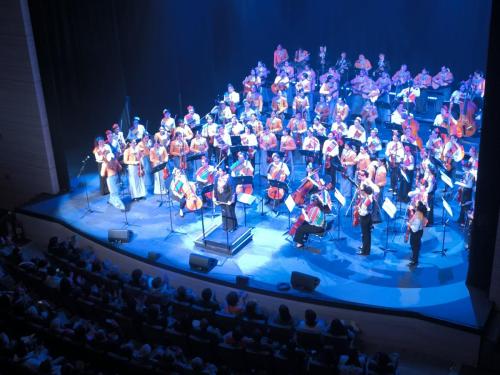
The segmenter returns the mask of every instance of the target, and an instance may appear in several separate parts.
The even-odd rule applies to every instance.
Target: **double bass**
[[[456,124],[456,134],[459,138],[463,136],[470,137],[476,132],[476,124],[474,118],[477,108],[476,104],[470,99],[471,95],[470,91],[470,84],[464,99],[464,101],[459,103],[460,109],[460,116]]]

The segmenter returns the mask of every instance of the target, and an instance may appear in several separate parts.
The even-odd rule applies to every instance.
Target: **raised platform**
[[[204,237],[203,234],[195,240],[195,244],[198,246],[217,253],[225,255],[231,255],[235,254],[247,245],[252,239],[252,232],[251,228],[240,226],[230,233],[223,230],[221,225],[218,225],[207,230]]]

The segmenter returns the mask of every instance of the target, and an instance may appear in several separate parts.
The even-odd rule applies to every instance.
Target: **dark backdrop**
[[[374,63],[379,52],[384,52],[395,70],[401,63],[407,63],[413,74],[425,66],[434,74],[442,64],[450,66],[457,79],[464,79],[475,69],[485,70],[491,7],[491,1],[463,0],[376,1],[238,0],[191,1],[88,0],[84,1],[47,0],[29,0],[30,9],[60,182],[64,189],[69,188],[66,156],[72,165],[91,150],[93,138],[119,119],[125,96],[131,96],[132,113],[140,115],[151,131],[156,131],[164,107],[180,115],[184,114],[186,105],[194,104],[200,114],[206,114],[230,81],[239,88],[243,78],[260,58],[271,68],[273,50],[279,42],[292,54],[299,47],[309,50],[316,66],[319,45],[327,45],[329,62],[334,62],[341,50],[345,50],[353,61],[359,53],[363,53]],[[481,270],[492,258],[492,250],[488,256],[482,255],[477,270]],[[491,229],[489,220],[481,225],[481,233]],[[481,278],[487,279],[483,271]]]

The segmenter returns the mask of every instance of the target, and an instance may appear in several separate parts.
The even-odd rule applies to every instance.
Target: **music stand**
[[[273,157],[271,156],[275,153],[279,155],[280,159],[283,159],[285,155],[285,152],[280,151],[276,150],[268,150],[266,151],[267,157]]]
[[[284,182],[277,180],[270,179],[269,182],[270,187],[275,187],[279,189],[283,189],[284,190],[284,194],[285,196],[288,192],[288,185]],[[277,213],[276,212],[276,200],[278,199],[272,197],[273,201],[273,212]],[[278,211],[276,216],[279,216],[279,212]]]
[[[441,250],[435,251],[432,252],[435,253],[440,253],[442,257],[443,256],[446,256],[447,249],[445,247],[446,228],[447,226],[448,220],[446,220],[446,214],[448,214],[452,219],[453,217],[453,213],[452,209],[449,204],[445,199],[443,196],[442,200],[443,206],[442,223],[443,229],[442,242],[442,246]]]
[[[389,233],[390,221],[394,219],[397,209],[393,202],[387,197],[386,197],[383,204],[382,203],[382,208],[386,213],[388,216],[387,224],[386,229],[386,240],[385,247],[380,247],[384,252],[384,257],[386,256],[387,252],[397,252],[394,250],[390,249],[388,245]]]
[[[341,218],[341,208],[345,206],[346,200],[345,198],[337,188],[335,188],[334,192],[334,196],[336,199],[338,203],[337,208],[337,238],[332,238],[331,241],[339,241],[347,239],[345,238],[347,237],[342,237],[340,236],[341,226],[341,222],[340,224]]]
[[[390,122],[385,122],[385,126],[387,130],[397,130],[399,134],[402,134],[402,125]]]
[[[308,150],[301,150],[303,149],[299,150],[299,153],[303,155],[306,160],[305,161],[306,166],[307,164],[307,158],[312,158],[315,163],[317,159],[320,154],[320,151]]]
[[[237,195],[237,202],[239,202],[243,204],[244,210],[244,224],[246,228],[246,210],[247,206],[249,207],[253,204],[256,199],[256,197],[250,194],[242,193],[241,193]]]
[[[173,226],[172,209],[173,202],[171,198],[170,197],[170,192],[171,191],[167,190],[167,193],[169,201],[169,211],[170,227],[169,232],[164,239],[165,242],[171,235],[179,234],[177,235],[187,235],[187,233],[175,230],[174,230]]]
[[[287,234],[288,234],[290,230],[291,226],[291,213],[296,206],[296,204],[292,196],[293,195],[288,195],[288,196],[285,201],[285,204],[288,210],[288,216],[289,228],[287,232],[284,233]]]
[[[91,209],[88,193],[87,181],[83,181],[83,184],[85,189],[85,193],[87,206],[86,210],[82,216],[81,215],[80,220],[88,214],[97,213],[103,213],[100,211]],[[86,157],[86,158],[82,160],[82,165],[77,176],[76,177],[77,180],[79,180],[83,172],[86,167],[86,164],[90,157]],[[100,174],[99,177],[100,179]]]
[[[188,155],[186,158],[186,162],[188,162],[198,160],[202,158],[205,154],[206,153],[193,153],[195,154]]]
[[[163,162],[152,168],[152,172],[153,176],[157,173],[161,171],[167,167],[168,163],[169,162]],[[158,201],[159,203],[158,207],[161,207],[163,204],[164,203],[163,198],[163,190],[167,188],[165,186],[164,184],[162,188],[161,181],[161,176],[159,176],[160,182],[160,198],[159,202],[157,199],[157,203]]]
[[[231,140],[231,144],[232,146],[236,146],[241,145],[241,136],[237,135],[237,136],[232,135],[230,136]]]
[[[214,196],[215,191],[214,193],[215,185],[213,184],[208,184],[201,189],[201,193],[200,194],[202,198],[208,193],[212,193],[212,200]],[[212,221],[214,218],[215,217],[219,215],[215,213],[215,205],[212,201]]]

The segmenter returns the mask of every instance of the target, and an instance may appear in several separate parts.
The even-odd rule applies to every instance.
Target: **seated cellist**
[[[238,155],[238,160],[233,163],[230,167],[231,173],[231,177],[253,176],[254,172],[254,168],[251,163],[247,159],[246,153],[239,151],[237,157]],[[236,194],[244,193],[248,194],[252,194],[253,188],[251,184],[247,184],[243,185],[239,184],[236,187]]]
[[[294,230],[294,242],[296,242],[296,247],[300,248],[304,246],[304,243],[307,239],[309,234],[314,233],[320,233],[324,231],[325,215],[323,205],[317,195],[313,195],[311,198],[311,204],[304,208],[301,215],[296,223],[299,227]],[[290,230],[292,231],[296,225]]]
[[[290,174],[290,171],[286,163],[282,162],[279,153],[272,153],[272,163],[268,166],[267,176],[268,180],[271,180],[284,182]],[[268,192],[267,204],[272,200],[276,203],[276,201],[281,201],[285,195],[284,189],[280,189],[275,187],[269,187]]]

